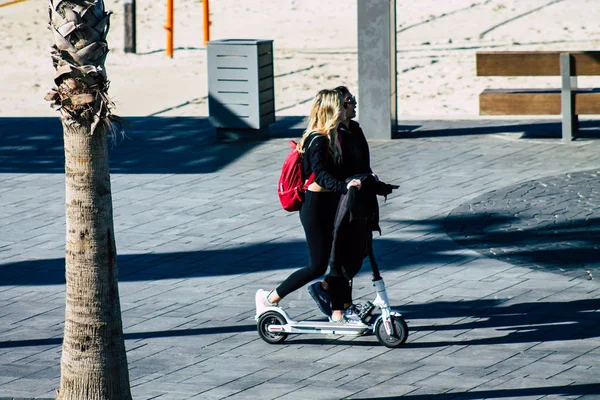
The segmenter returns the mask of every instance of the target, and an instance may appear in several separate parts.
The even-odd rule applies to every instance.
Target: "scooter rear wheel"
[[[394,335],[388,335],[383,322],[383,318],[376,322],[375,331],[378,341],[383,345],[390,348],[395,348],[399,347],[404,344],[407,339],[408,335],[408,327],[406,323],[403,318],[396,316],[392,316],[391,320],[394,330]]]
[[[267,328],[271,325],[282,325],[286,324],[286,320],[282,315],[275,311],[269,311],[261,316],[258,322],[257,329],[260,337],[266,342],[270,344],[276,344],[282,342],[287,338],[288,334],[284,332],[270,332]]]

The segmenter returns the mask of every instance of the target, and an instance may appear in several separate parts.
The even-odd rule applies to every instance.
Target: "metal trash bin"
[[[235,140],[242,139],[263,138],[268,136],[267,126],[275,121],[273,58],[273,40],[239,39],[210,40],[207,44],[207,50],[209,106],[209,118],[211,123],[217,130],[217,136],[222,139],[230,139]]]

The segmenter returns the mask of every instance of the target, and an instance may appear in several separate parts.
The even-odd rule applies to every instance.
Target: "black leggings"
[[[328,292],[330,295],[332,310],[345,310],[344,304],[352,304],[352,295],[351,280],[348,279],[341,274],[338,274],[336,270],[332,268],[331,273],[324,279],[328,284]]]
[[[333,235],[333,227],[335,215],[340,195],[334,192],[315,192],[307,191],[300,212],[300,219],[305,232],[309,254],[309,265],[298,270],[293,273],[284,281],[276,289],[278,295],[282,298],[305,285],[311,281],[324,275],[327,270],[332,247]]]
[[[335,310],[341,309],[343,305],[352,303],[352,279],[360,270],[367,253],[367,249],[372,239],[372,233],[365,233],[367,230],[366,220],[360,219],[351,223],[342,223],[343,227],[338,230],[336,239],[335,248],[332,256],[330,273],[325,279],[328,283],[332,301],[332,308]]]

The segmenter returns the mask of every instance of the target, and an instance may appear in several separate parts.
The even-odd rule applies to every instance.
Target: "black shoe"
[[[322,288],[320,280],[308,286],[309,293],[313,299],[317,304],[320,310],[327,316],[331,316],[332,310],[330,301],[330,297],[327,291]]]

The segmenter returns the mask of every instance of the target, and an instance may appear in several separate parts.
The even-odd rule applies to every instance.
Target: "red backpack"
[[[291,149],[284,162],[278,184],[278,193],[281,204],[285,210],[291,212],[299,210],[304,198],[304,194],[309,186],[314,180],[314,172],[310,175],[308,179],[304,182],[302,178],[302,156],[297,149],[297,143],[291,139],[289,143]],[[311,141],[310,145],[316,136]]]

